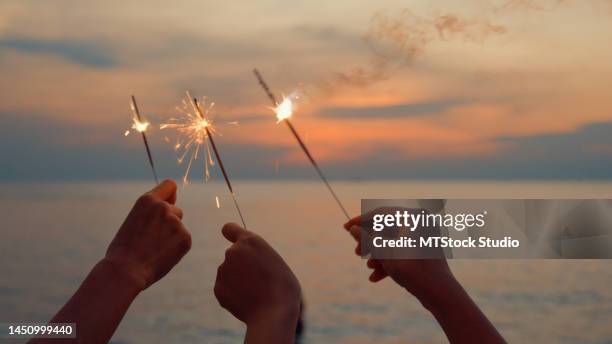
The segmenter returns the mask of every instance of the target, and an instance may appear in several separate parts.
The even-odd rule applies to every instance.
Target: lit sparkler
[[[160,129],[172,129],[176,130],[178,135],[173,147],[175,151],[179,152],[178,164],[183,164],[188,157],[187,166],[183,178],[183,184],[187,184],[193,162],[198,158],[202,150],[204,150],[204,174],[203,178],[205,182],[210,178],[209,166],[214,166],[209,146],[206,137],[209,133],[215,132],[212,122],[208,116],[215,104],[211,102],[205,107],[204,114],[207,116],[200,116],[198,111],[193,104],[191,95],[187,91],[186,98],[182,100],[182,105],[175,107],[179,113],[179,117],[171,118],[169,122],[160,125]],[[206,99],[204,99],[203,104],[206,104]]]
[[[220,156],[213,137],[215,130],[208,116],[214,106],[213,102],[204,108],[199,101],[187,92],[187,100],[183,100],[183,106],[176,109],[182,114],[182,118],[173,118],[170,123],[161,124],[160,129],[176,129],[179,134],[179,137],[174,147],[177,151],[183,148],[183,152],[178,160],[179,164],[183,163],[184,159],[189,155],[189,160],[187,168],[182,181],[187,184],[189,174],[193,161],[197,159],[200,149],[203,144],[206,146],[205,169],[205,182],[210,176],[209,167],[214,165],[211,154],[211,148],[219,165],[227,186],[244,228],[247,228],[228,175]],[[219,208],[218,197],[215,199]]]
[[[159,184],[158,176],[157,175],[148,141],[145,132],[148,128],[150,124],[149,122],[143,120],[141,116],[134,96],[132,94],[131,99],[130,106],[133,116],[133,123],[131,129],[141,133],[146,150],[149,162],[156,184]],[[125,136],[129,135],[130,131],[128,129],[124,134]]]
[[[204,129],[208,138],[210,142],[217,161],[221,170],[227,186],[230,192],[233,201],[242,223],[244,228],[247,228],[240,208],[238,204],[228,175],[222,161],[214,140],[210,130],[210,125],[205,125]],[[196,98],[192,98],[192,105],[197,111],[202,120],[206,120],[203,112]]]
[[[279,103],[267,84],[257,69],[254,69],[253,71],[259,83],[266,93],[273,105],[273,110],[275,111],[278,122],[285,122],[305,154],[317,172],[319,176],[326,186],[347,219],[351,219],[349,215],[339,198],[336,194],[325,176],[310,152],[292,124],[290,118],[294,109],[294,101],[297,97],[295,93],[287,97],[283,97],[283,100]]]

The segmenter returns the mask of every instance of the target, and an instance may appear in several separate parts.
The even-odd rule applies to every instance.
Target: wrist
[[[99,261],[95,268],[100,274],[104,274],[106,279],[115,283],[112,284],[120,287],[128,292],[137,294],[146,288],[146,281],[141,274],[136,273],[134,268],[129,265],[119,261],[106,257]]]
[[[295,341],[295,336],[299,314],[299,307],[292,307],[283,307],[271,308],[255,316],[247,323],[247,327],[245,339],[245,343],[279,343],[293,344]]]
[[[299,301],[297,302],[293,302],[282,304],[277,306],[269,307],[252,317],[247,323],[247,328],[277,328],[282,327],[294,330],[300,314],[301,305]]]
[[[446,309],[447,301],[454,299],[463,289],[459,283],[452,274],[449,274],[437,279],[436,278],[436,283],[432,283],[430,287],[418,293],[414,293],[415,297],[419,300],[424,307],[432,313],[436,314],[439,310]]]

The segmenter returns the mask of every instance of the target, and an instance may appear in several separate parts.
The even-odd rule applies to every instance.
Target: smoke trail
[[[408,10],[403,10],[399,14],[392,16],[382,13],[375,14],[371,19],[370,25],[363,38],[371,52],[370,62],[367,66],[355,67],[347,71],[337,72],[324,86],[329,89],[345,86],[352,87],[365,87],[388,78],[394,71],[411,65],[426,52],[428,46],[434,41],[449,41],[457,39],[475,42],[482,42],[491,35],[500,35],[506,33],[506,27],[491,23],[488,19],[476,18],[466,19],[453,14],[437,14],[430,17],[419,16]]]
[[[342,71],[336,72],[328,79],[319,84],[319,88],[326,93],[333,92],[342,87],[351,87],[364,88],[376,83],[387,79],[400,69],[410,66],[425,54],[429,45],[435,42],[441,42],[457,40],[482,43],[491,36],[507,34],[507,30],[505,26],[494,23],[489,18],[502,18],[507,14],[529,11],[553,11],[571,0],[505,0],[499,5],[490,7],[482,15],[471,18],[464,18],[454,14],[435,14],[426,17],[417,15],[407,9],[393,15],[380,12],[375,14],[371,19],[369,27],[362,38],[370,49],[371,55],[367,64]],[[609,7],[612,14],[612,0],[598,0]]]

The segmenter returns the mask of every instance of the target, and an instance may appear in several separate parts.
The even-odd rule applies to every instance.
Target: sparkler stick
[[[323,182],[348,220],[350,217],[346,209],[333,189],[309,150],[292,124],[289,118],[292,113],[292,106],[290,98],[286,98],[280,103],[277,102],[276,98],[263,78],[257,69],[254,69],[253,71],[259,83],[271,101],[277,114],[277,118],[281,121],[285,122],[288,127],[303,151]]]
[[[154,178],[156,184],[160,184],[158,178],[154,164],[151,152],[145,132],[149,124],[148,122],[143,122],[135,98],[132,94],[131,99],[131,109],[135,117],[133,128],[141,133],[146,150],[149,162]]]
[[[241,210],[239,206],[228,175],[224,166],[217,148],[208,126],[204,127],[207,136],[211,144],[214,153],[224,178],[229,191],[242,223],[244,228],[247,228]],[[192,98],[192,104],[195,110],[201,119],[205,120],[205,118],[202,110],[198,103],[198,101],[196,98]]]

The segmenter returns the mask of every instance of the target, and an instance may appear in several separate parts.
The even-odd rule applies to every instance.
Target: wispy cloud
[[[508,146],[510,152],[527,159],[537,158],[538,159],[543,158],[547,160],[595,159],[603,157],[612,160],[612,122],[599,122],[584,125],[574,131],[558,133],[551,133],[535,135],[510,137],[500,137],[498,141]],[[611,178],[612,176],[612,171],[609,171]]]
[[[58,56],[74,63],[90,67],[103,68],[115,67],[119,63],[110,52],[109,47],[102,44],[89,41],[65,40],[57,39],[53,40],[49,39],[41,39],[21,37],[5,37],[0,39],[0,49],[7,49],[30,54],[40,54]]]

